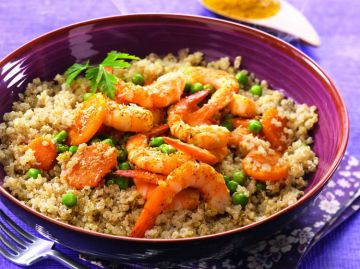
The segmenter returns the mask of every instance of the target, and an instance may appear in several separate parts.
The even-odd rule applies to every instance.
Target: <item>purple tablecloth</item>
[[[293,4],[303,11],[318,31],[322,40],[322,45],[318,48],[313,48],[300,44],[296,44],[299,48],[316,60],[331,76],[339,87],[348,107],[351,124],[351,130],[348,153],[360,159],[360,145],[357,141],[360,137],[360,107],[358,103],[360,99],[360,26],[360,18],[357,14],[360,10],[360,1],[348,0],[330,0],[326,1],[320,0],[291,0]],[[93,0],[79,1],[61,0],[63,1],[47,0],[40,1],[34,0],[14,0],[8,1],[2,0],[0,4],[0,59],[4,56],[22,44],[37,36],[54,29],[75,22],[92,18],[120,14],[110,0],[97,1]],[[322,240],[309,252],[300,268],[360,268],[360,235],[359,231],[360,223],[360,214],[356,214],[352,218]],[[155,3],[167,3],[166,10],[210,16],[214,16],[201,7],[197,0],[172,0],[168,1],[159,1]],[[155,1],[144,1],[139,5],[140,0],[117,0],[131,6],[128,10],[137,6],[145,10],[150,3],[154,10]],[[30,268],[62,268],[61,266],[51,261],[44,261]],[[0,255],[0,268],[20,268],[4,260]]]

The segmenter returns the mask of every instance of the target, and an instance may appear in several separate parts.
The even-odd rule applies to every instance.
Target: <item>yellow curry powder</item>
[[[237,18],[258,19],[270,17],[276,14],[280,9],[280,2],[277,0],[202,0],[203,2],[209,9],[219,13],[220,14],[233,18]]]

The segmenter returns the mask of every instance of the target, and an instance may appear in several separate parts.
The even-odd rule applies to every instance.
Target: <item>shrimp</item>
[[[144,86],[136,85],[132,83],[119,82],[116,89],[116,95],[115,100],[119,103],[124,103],[124,102],[137,104],[145,108],[161,108],[166,107],[179,101],[182,94],[184,90],[185,84],[185,80],[183,76],[180,72],[171,72],[161,76],[154,82],[148,85]]]
[[[156,174],[141,170],[119,170],[114,173],[123,176],[128,177],[132,177],[134,182],[137,189],[140,193],[145,199],[149,199],[160,181],[164,181],[167,179],[162,175]],[[179,210],[183,209],[192,210],[198,206],[199,202],[200,195],[198,190],[192,189],[184,189],[175,196],[172,202],[165,210]]]
[[[164,210],[171,211],[175,211],[184,209],[187,210],[192,210],[196,208],[199,204],[200,195],[199,191],[194,189],[189,188],[183,190],[176,194],[172,202],[168,206],[164,208]],[[145,181],[140,179],[134,178],[133,180],[137,189],[143,197],[143,198],[148,199],[150,198],[157,186],[157,185],[149,183]]]
[[[168,176],[166,181],[158,186],[153,192],[151,196],[146,202],[142,212],[135,224],[130,235],[133,237],[143,237],[146,231],[153,226],[158,215],[173,201],[176,194],[185,189],[190,188],[198,189],[201,194],[212,210],[216,213],[223,213],[226,207],[230,205],[231,200],[230,195],[222,175],[217,172],[214,168],[207,164],[203,163],[198,163],[194,161],[188,161],[183,164],[171,172]]]
[[[148,109],[152,112],[153,117],[153,121],[154,125],[157,125],[161,124],[165,122],[166,114],[166,110],[157,108],[150,108],[152,109]]]
[[[199,147],[207,149],[217,148],[222,147],[226,145],[229,137],[229,131],[224,127],[216,125],[205,125],[191,126],[190,124],[186,123],[184,118],[196,105],[198,103],[207,96],[210,91],[209,90],[205,90],[200,92],[193,94],[182,99],[175,105],[171,107],[168,113],[168,125],[169,125],[171,134],[176,137],[189,143],[194,144]]]
[[[207,103],[202,106],[201,108],[187,116],[187,122],[194,124],[203,122],[211,118],[215,113],[224,108],[230,103],[233,98],[234,93],[238,92],[239,86],[238,82],[234,76],[224,71],[209,68],[201,67],[188,67],[183,70],[185,78],[187,82],[192,83],[199,82],[203,84],[209,84],[213,86],[216,90]]]
[[[218,162],[220,162],[225,159],[225,158],[230,152],[227,146],[224,146],[222,147],[209,150],[218,160]]]
[[[163,137],[164,141],[168,144],[181,151],[190,155],[195,159],[209,164],[214,164],[219,162],[219,159],[213,154],[208,150],[200,148],[194,145],[184,143],[176,139],[174,139],[167,137]]]
[[[228,143],[229,146],[238,146],[240,142],[244,140],[244,136],[249,134],[251,133],[249,129],[240,125],[241,126],[239,126],[231,132]]]
[[[231,113],[231,114],[242,117],[247,118],[252,118],[256,116],[257,114],[256,107],[256,103],[252,100],[242,95],[238,94],[234,94],[229,106]]]
[[[148,136],[141,134],[137,134],[137,135],[130,137],[126,145],[126,148],[128,152],[128,159],[133,163],[139,168],[156,173],[167,175],[173,170],[178,167],[185,162],[191,159],[191,156],[180,151],[170,154],[163,153],[155,148],[148,147]]]
[[[107,109],[106,114],[104,120],[104,125],[115,128],[120,131],[127,132],[145,132],[150,130],[153,126],[153,116],[152,112],[144,108],[140,107],[136,105],[129,105],[117,104],[115,101],[109,100],[107,102]]]

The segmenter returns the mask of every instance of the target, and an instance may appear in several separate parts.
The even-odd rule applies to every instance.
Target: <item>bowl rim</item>
[[[60,228],[64,228],[73,232],[100,237],[104,239],[121,240],[135,242],[158,243],[176,243],[212,239],[241,232],[255,227],[271,221],[280,216],[300,206],[319,192],[329,180],[339,165],[345,152],[348,143],[349,135],[349,118],[345,103],[332,79],[326,73],[317,63],[304,53],[295,47],[269,34],[242,24],[221,19],[195,15],[163,13],[145,13],[141,14],[117,15],[113,16],[101,17],[70,24],[53,30],[35,38],[21,46],[4,57],[0,62],[0,68],[13,58],[26,51],[34,44],[41,42],[45,42],[74,28],[94,23],[119,22],[126,22],[154,20],[166,20],[188,22],[205,23],[243,32],[248,35],[264,41],[269,45],[294,58],[303,65],[308,66],[308,70],[320,80],[325,85],[328,92],[334,101],[341,124],[340,128],[341,132],[336,155],[330,167],[323,177],[309,191],[293,204],[259,221],[244,226],[218,233],[202,236],[185,238],[171,239],[136,238],[124,236],[114,235],[89,230],[62,222],[45,215],[28,206],[13,196],[0,184],[0,194],[12,202],[19,207],[47,222],[54,224]]]

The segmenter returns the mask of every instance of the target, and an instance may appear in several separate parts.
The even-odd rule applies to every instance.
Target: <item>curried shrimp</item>
[[[146,109],[136,105],[131,105],[117,104],[115,101],[109,100],[107,102],[107,109],[106,114],[104,120],[104,125],[115,128],[120,131],[127,132],[146,132],[150,130],[153,126],[153,121],[154,121],[152,112]]]
[[[153,122],[154,126],[156,125],[163,124],[165,122],[166,116],[166,110],[157,108],[150,108],[152,109],[148,109],[152,112],[153,118]]]
[[[230,74],[225,71],[202,67],[188,67],[184,69],[184,75],[187,82],[192,83],[199,82],[203,84],[209,84],[213,86],[216,91],[212,95],[208,102],[201,107],[201,108],[187,116],[187,121],[193,124],[200,123],[205,121],[211,118],[215,113],[224,108],[230,103],[233,98],[234,93],[238,92],[239,86],[238,82],[234,76]]]
[[[252,118],[256,116],[257,114],[255,101],[252,100],[242,95],[238,94],[234,94],[232,99],[229,105],[229,109],[230,109],[232,115],[234,115],[246,118]]]
[[[241,126],[239,126],[231,132],[228,143],[229,146],[238,146],[240,142],[244,140],[244,136],[249,134],[251,133],[249,129],[240,125]]]
[[[118,170],[115,174],[128,177],[132,177],[136,187],[144,199],[149,199],[160,181],[164,181],[167,179],[162,175],[156,174],[145,171],[137,170]],[[166,210],[179,210],[183,209],[192,210],[196,208],[199,204],[200,195],[198,190],[188,188],[183,190],[176,195],[173,200],[171,204],[166,207]]]
[[[165,154],[158,150],[148,147],[148,136],[141,134],[137,134],[137,135],[130,137],[126,145],[126,148],[128,152],[128,159],[133,163],[139,168],[156,173],[167,175],[173,170],[178,167],[185,162],[191,159],[191,156],[180,151],[170,154]]]
[[[217,172],[214,168],[207,164],[202,163],[198,163],[194,161],[188,161],[170,173],[164,183],[159,185],[153,192],[151,196],[147,201],[142,212],[135,225],[131,233],[131,237],[143,237],[146,231],[153,226],[157,217],[173,200],[176,194],[185,189],[190,188],[198,189],[203,197],[210,207],[216,213],[223,213],[226,207],[230,205],[231,201],[230,195],[222,175]]]
[[[185,84],[185,80],[183,76],[180,72],[171,72],[164,75],[160,76],[157,80],[150,84],[145,86],[136,85],[132,83],[119,82],[117,86],[115,100],[120,103],[124,103],[124,102],[137,104],[145,108],[161,108],[166,107],[179,101],[182,94],[184,90]]]
[[[209,94],[210,90],[205,90],[200,92],[193,94],[182,99],[175,105],[171,107],[168,113],[168,125],[169,125],[171,134],[176,137],[187,142],[206,149],[220,148],[226,145],[228,141],[229,135],[229,131],[224,127],[216,125],[206,125],[204,124],[196,126],[193,126],[185,122],[184,116],[192,111],[196,105],[198,103],[202,100]]]

